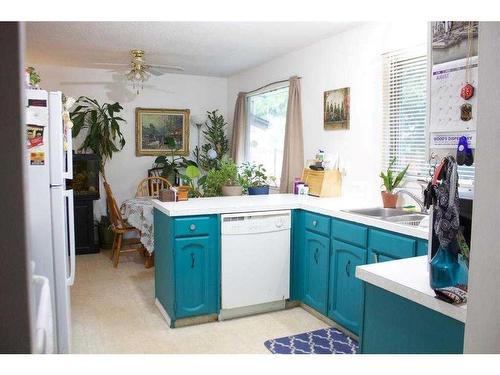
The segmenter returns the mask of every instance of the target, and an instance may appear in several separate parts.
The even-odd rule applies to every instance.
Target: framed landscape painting
[[[332,130],[349,129],[350,125],[350,88],[343,88],[324,92],[324,130]]]
[[[150,155],[154,156],[163,155],[167,152],[172,150],[169,146],[165,144],[167,139],[173,139],[175,146],[174,150],[176,155],[180,155],[189,156],[189,117],[190,113],[189,109],[164,109],[136,108],[136,155],[141,156]]]

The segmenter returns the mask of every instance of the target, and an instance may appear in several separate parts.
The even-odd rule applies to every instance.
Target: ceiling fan
[[[100,65],[122,67],[129,67],[130,69],[125,73],[125,77],[132,82],[134,90],[139,94],[140,90],[143,89],[143,82],[149,79],[150,75],[159,76],[171,71],[184,71],[183,67],[175,65],[147,64],[144,57],[145,51],[138,49],[132,49],[130,52],[131,59],[130,63],[106,63],[108,62],[95,63],[96,65]]]

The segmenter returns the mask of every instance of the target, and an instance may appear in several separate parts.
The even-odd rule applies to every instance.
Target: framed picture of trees
[[[189,109],[166,109],[136,108],[136,156],[143,156],[148,155],[153,156],[164,155],[166,151],[171,151],[172,141],[176,143],[174,149],[176,155],[189,156],[189,119],[190,113]],[[169,142],[165,142],[168,138]]]
[[[336,130],[349,129],[350,125],[350,90],[348,87],[324,92],[324,130]]]

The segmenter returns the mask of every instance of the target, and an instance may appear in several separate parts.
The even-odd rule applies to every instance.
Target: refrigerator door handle
[[[72,131],[71,129],[67,129],[65,123],[64,126],[64,131],[66,135],[65,137],[66,139],[66,148],[64,151],[66,155],[66,167],[65,165],[66,170],[63,174],[63,178],[68,179],[73,179],[73,159],[72,150],[73,146],[72,135]]]
[[[69,239],[69,256],[70,270],[69,275],[67,279],[67,285],[70,286],[74,285],[75,273],[75,268],[76,264],[75,259],[76,256],[75,247],[74,218],[74,213],[73,190],[64,190],[64,194],[68,199],[68,217]]]

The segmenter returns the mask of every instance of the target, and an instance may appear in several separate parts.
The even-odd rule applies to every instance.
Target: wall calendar
[[[472,56],[469,61],[469,66],[468,77],[466,77],[467,65],[467,59],[461,59],[434,65],[432,69],[430,93],[431,103],[431,108],[429,128],[430,133],[439,132],[468,132],[476,130],[477,96],[477,92],[466,100],[461,93],[464,86],[469,82],[477,91],[478,69],[478,60],[477,56]]]

